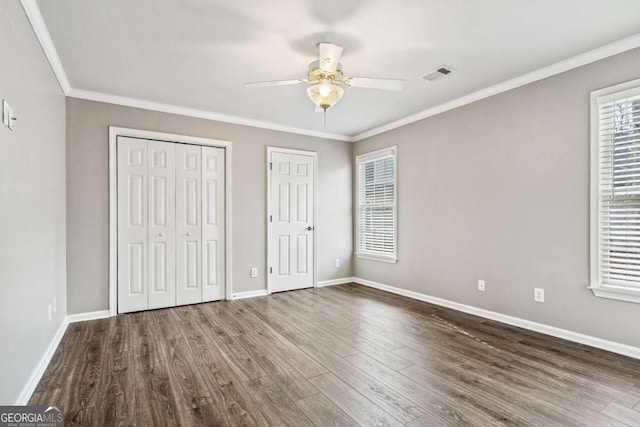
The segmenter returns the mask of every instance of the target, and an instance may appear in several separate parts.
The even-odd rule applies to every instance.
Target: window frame
[[[590,140],[590,283],[588,287],[598,297],[640,303],[640,290],[622,286],[604,285],[601,276],[600,253],[600,211],[599,207],[601,203],[600,182],[600,141],[599,134],[600,122],[599,105],[631,96],[640,95],[640,78],[631,81],[590,92],[590,127],[591,131]]]
[[[397,150],[397,145],[376,150],[361,154],[355,157],[355,183],[356,187],[355,196],[356,211],[355,254],[357,258],[396,264],[398,260],[398,193]],[[392,255],[386,255],[373,253],[361,250],[360,244],[361,240],[361,234],[360,213],[361,209],[360,200],[360,184],[361,180],[360,169],[360,165],[366,162],[378,160],[389,156],[390,154],[393,160],[393,181],[394,185],[393,200],[393,246],[394,250]]]

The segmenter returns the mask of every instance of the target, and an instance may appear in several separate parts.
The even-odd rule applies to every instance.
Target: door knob
[[[184,235],[188,236],[191,236],[191,232],[188,232]]]
[[[313,228],[315,227],[309,226],[305,229],[308,231],[311,231],[315,229]]]
[[[164,233],[160,232],[159,234],[158,232],[158,237],[163,237],[164,235]]]

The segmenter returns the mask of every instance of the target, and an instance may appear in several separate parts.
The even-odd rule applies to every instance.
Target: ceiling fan
[[[391,90],[401,90],[404,86],[404,79],[387,79],[356,77],[343,77],[342,64],[339,62],[343,51],[342,47],[329,43],[318,43],[319,59],[309,64],[308,71],[308,78],[304,79],[269,81],[245,83],[245,87],[261,87],[306,84],[312,84],[307,90],[307,94],[316,107],[316,112],[322,112],[326,114],[326,110],[340,101],[344,93],[343,86]]]

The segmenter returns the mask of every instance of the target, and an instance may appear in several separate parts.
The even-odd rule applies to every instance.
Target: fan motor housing
[[[308,76],[310,81],[318,81],[324,79],[328,79],[332,81],[339,81],[343,78],[342,64],[339,63],[335,70],[330,72],[322,70],[319,66],[319,61],[315,61],[310,63],[308,69]]]

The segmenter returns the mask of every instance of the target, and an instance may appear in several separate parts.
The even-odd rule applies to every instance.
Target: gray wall
[[[108,309],[108,125],[227,140],[233,142],[232,186],[233,228],[232,232],[233,260],[233,292],[239,292],[266,289],[266,146],[273,146],[318,151],[319,190],[318,201],[318,275],[320,281],[352,276],[352,223],[351,216],[352,144],[225,123],[77,99],[67,98],[67,238],[68,298],[69,314]],[[250,279],[249,272],[251,267],[259,267],[258,279]],[[341,268],[333,268],[336,257],[342,260]]]
[[[14,404],[66,314],[65,259],[65,103],[64,96],[18,0],[2,0],[0,6],[0,98],[8,100],[19,119],[13,132],[0,124],[0,301],[0,404]],[[57,297],[57,311],[52,320],[48,320],[48,306]]]
[[[359,259],[354,260],[354,273],[358,277],[630,345],[640,346],[640,305],[597,298],[586,287],[589,283],[589,91],[640,78],[640,49],[625,53],[357,142],[354,155],[398,144],[399,262],[395,265]],[[542,304],[533,301],[533,287],[545,288],[546,303]],[[486,293],[477,292],[477,279],[486,279]]]

